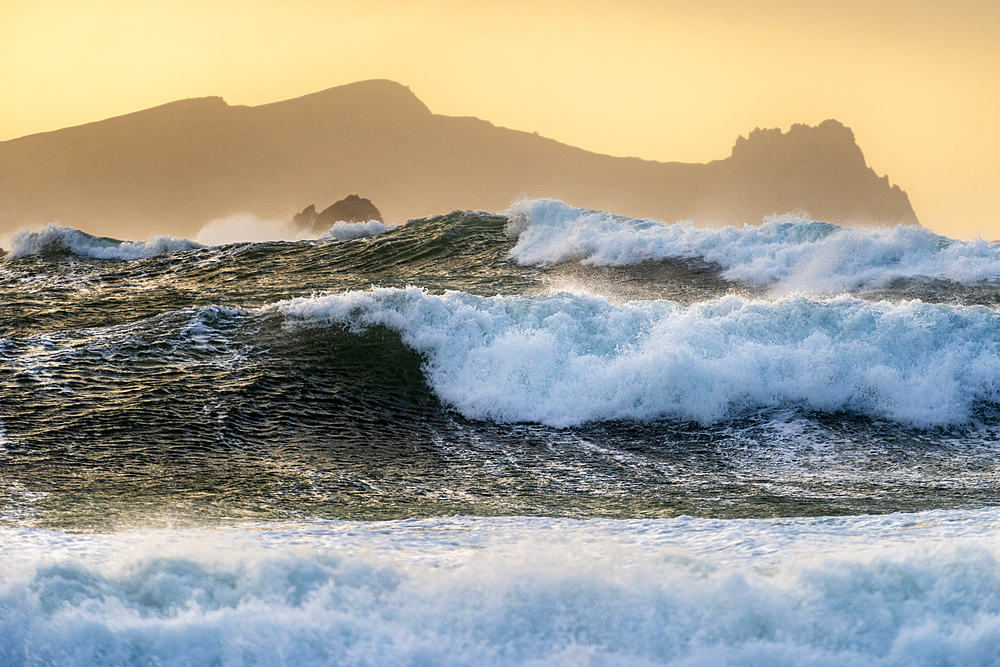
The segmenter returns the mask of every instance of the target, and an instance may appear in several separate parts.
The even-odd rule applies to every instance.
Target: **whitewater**
[[[335,522],[172,531],[140,531],[101,535],[12,534],[5,528],[0,602],[6,610],[0,653],[5,664],[150,664],[154,664],[715,665],[762,664],[855,665],[984,665],[996,662],[1000,581],[997,575],[996,510],[841,519],[725,522],[686,517],[656,521],[447,518],[380,523]]]
[[[0,273],[0,665],[1000,665],[1000,244],[948,239],[921,227],[853,228],[782,215],[738,230],[634,219],[550,200],[524,200],[501,212],[459,211],[401,224],[340,223],[316,238],[212,244],[238,224],[216,225],[194,240],[160,236],[139,242],[102,238],[59,224],[18,232]],[[262,222],[253,233],[278,233]]]

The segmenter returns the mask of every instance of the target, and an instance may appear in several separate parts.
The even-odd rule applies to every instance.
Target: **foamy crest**
[[[879,287],[899,278],[924,277],[946,279],[965,283],[1000,280],[1000,245],[982,241],[965,242],[949,239],[920,227],[902,225],[886,229],[868,229],[845,227],[786,216],[767,219],[763,224],[724,229],[698,228],[687,222],[664,224],[650,219],[638,220],[572,207],[556,200],[521,200],[504,213],[510,220],[507,233],[518,240],[509,255],[523,265],[549,265],[571,260],[598,265],[624,265],[673,257],[700,258],[725,268],[724,277],[756,284],[776,284],[783,291],[839,292],[864,286]]]
[[[375,220],[371,220],[366,222],[351,222],[339,221],[333,224],[329,229],[322,233],[318,239],[328,241],[343,241],[373,236],[393,229],[398,225],[392,224],[386,224]]]
[[[372,523],[323,522],[207,530],[129,532],[109,535],[76,535],[0,527],[0,659],[4,665],[332,665],[567,666],[818,665],[848,667],[995,664],[1000,633],[1000,577],[997,511],[764,521],[666,520],[578,521],[538,518],[451,518]]]
[[[417,288],[374,290],[292,300],[276,304],[291,324],[341,323],[358,329],[382,324],[401,333],[403,342],[424,355],[427,380],[440,398],[469,418],[566,426],[595,420],[671,418],[711,423],[761,409],[788,406],[828,412],[846,410],[923,426],[965,423],[978,404],[1000,402],[1000,314],[983,307],[953,307],[912,302],[895,305],[841,297],[825,302],[795,296],[772,302],[752,302],[732,296],[686,307],[667,301],[631,302],[615,307],[603,298],[582,294],[483,298],[459,292],[431,295]]]
[[[12,258],[49,252],[60,253],[71,253],[78,256],[98,259],[121,260],[132,260],[143,259],[162,254],[199,248],[201,244],[186,239],[169,236],[155,236],[145,241],[124,241],[103,237],[96,237],[73,228],[62,226],[57,223],[51,223],[39,231],[19,230],[13,237],[13,247],[8,257]]]

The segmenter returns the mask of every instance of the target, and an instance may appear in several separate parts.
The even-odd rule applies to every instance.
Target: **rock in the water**
[[[321,229],[328,228],[338,221],[351,222],[366,222],[372,220],[384,222],[380,212],[369,199],[362,198],[355,194],[351,194],[322,211],[315,219],[314,225]]]
[[[306,229],[312,227],[318,215],[313,204],[311,204],[301,212],[294,215],[292,219],[293,224],[302,229]]]

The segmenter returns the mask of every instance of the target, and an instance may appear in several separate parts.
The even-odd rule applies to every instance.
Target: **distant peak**
[[[369,79],[336,86],[326,90],[341,90],[364,89],[370,91],[381,91],[388,92],[410,96],[415,96],[409,87],[394,81],[387,79]]]
[[[229,106],[227,102],[220,96],[206,96],[204,97],[196,97],[177,100],[163,104],[141,111],[134,113],[143,113],[143,111],[151,111],[160,109],[167,110],[185,108],[196,108],[200,109],[217,108],[224,108]]]
[[[261,106],[268,107],[276,105],[331,105],[376,106],[382,108],[407,108],[413,112],[430,114],[430,111],[407,86],[387,79],[372,79],[345,84],[295,98]]]
[[[864,164],[864,157],[860,148],[857,144],[852,130],[835,119],[828,119],[815,126],[803,124],[792,124],[787,134],[779,128],[755,128],[745,139],[742,135],[738,137],[732,150],[732,156],[737,159],[752,158],[776,153],[805,152],[814,155],[838,154]]]

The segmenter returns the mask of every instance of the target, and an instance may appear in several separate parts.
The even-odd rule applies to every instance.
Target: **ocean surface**
[[[525,200],[500,213],[458,211],[398,225],[339,223],[317,239],[208,245],[168,236],[133,242],[98,238],[59,224],[18,232],[0,267],[0,665],[833,665],[1000,665],[1000,244],[951,240],[919,227],[859,229],[785,216],[736,230],[632,219],[546,200]]]

